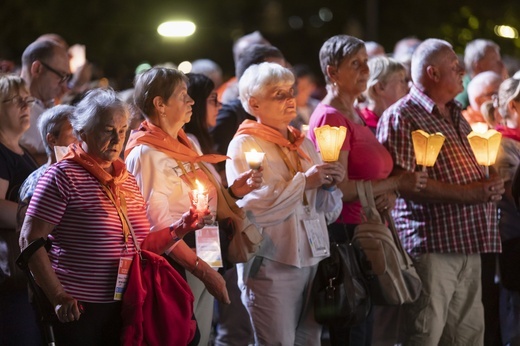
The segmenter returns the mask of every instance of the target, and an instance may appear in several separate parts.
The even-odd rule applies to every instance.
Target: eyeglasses
[[[12,102],[16,104],[19,108],[23,108],[32,106],[35,101],[36,100],[32,97],[29,97],[23,98],[19,96],[15,96],[15,97],[3,101],[3,103],[7,103]]]
[[[64,82],[68,83],[72,78],[72,74],[65,73],[65,74],[62,73],[51,67],[42,61],[39,62],[47,69],[57,75],[60,79],[59,83],[63,83]]]
[[[218,101],[218,100],[217,96],[212,97],[208,98],[208,103],[214,105],[216,107],[218,107],[222,105],[222,103]]]

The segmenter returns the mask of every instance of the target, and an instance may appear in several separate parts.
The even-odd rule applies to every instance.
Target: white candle
[[[245,152],[246,160],[248,164],[251,169],[258,170],[261,166],[265,153],[261,152],[257,152],[254,148],[249,152]]]
[[[207,209],[208,205],[208,195],[206,191],[205,192],[204,187],[197,179],[196,182],[198,189],[193,190],[193,193],[194,203],[198,211],[203,211]]]

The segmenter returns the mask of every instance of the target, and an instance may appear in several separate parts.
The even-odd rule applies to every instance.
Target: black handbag
[[[317,273],[313,283],[314,305],[314,313],[315,319],[318,323],[330,326],[343,327],[354,325],[364,321],[369,313],[371,308],[371,303],[367,285],[361,271],[355,251],[349,240],[344,243],[338,243],[332,242],[330,248],[331,255],[319,263]]]

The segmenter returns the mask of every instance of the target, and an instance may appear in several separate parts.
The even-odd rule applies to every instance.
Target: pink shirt
[[[121,221],[115,208],[102,189],[97,179],[74,161],[64,160],[49,168],[39,181],[27,210],[27,214],[58,226],[49,235],[53,245],[49,253],[52,266],[65,290],[75,298],[81,301],[100,303],[113,301],[118,265],[124,245]],[[131,174],[122,185],[126,191],[127,214],[140,244],[151,229],[145,213],[145,204],[134,178]],[[128,253],[124,257],[131,257],[136,251],[130,234],[128,242]]]
[[[377,140],[373,132],[366,126],[356,124],[350,121],[337,110],[334,107],[320,103],[316,108],[311,117],[309,125],[309,137],[319,151],[314,133],[314,128],[325,125],[336,126],[345,126],[347,129],[347,134],[341,150],[349,152],[348,163],[348,180],[376,180],[388,178],[393,168],[392,158],[388,152]],[[358,224],[362,222],[361,213],[361,206],[359,201],[353,202],[343,202],[343,209],[338,222],[353,224]]]

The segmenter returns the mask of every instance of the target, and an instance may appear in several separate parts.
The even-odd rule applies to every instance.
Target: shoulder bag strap
[[[386,220],[386,221],[394,239],[394,242],[398,250],[402,255],[403,259],[405,260],[406,266],[407,268],[413,266],[413,264],[410,257],[403,247],[397,231],[395,225],[393,218],[388,210],[381,215],[383,215],[383,219]]]
[[[377,210],[373,194],[372,185],[370,181],[357,181],[356,184],[357,185],[359,198],[363,207],[364,212],[367,220],[378,223],[382,223],[381,218]]]

